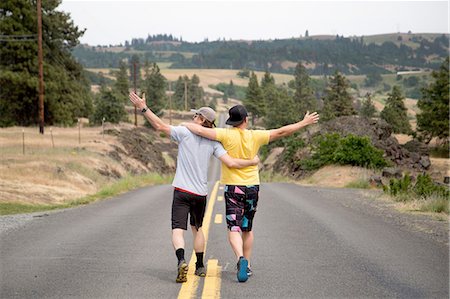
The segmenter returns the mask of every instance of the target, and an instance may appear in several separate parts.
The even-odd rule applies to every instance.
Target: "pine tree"
[[[399,87],[395,85],[392,90],[388,95],[384,109],[381,112],[379,116],[391,125],[394,133],[412,134],[411,126],[408,120],[407,111],[404,102],[405,99]]]
[[[349,82],[340,72],[336,71],[333,77],[330,78],[328,86],[324,100],[324,107],[322,115],[322,120],[328,120],[336,117],[352,115],[357,114],[353,106],[353,101],[352,97],[349,93],[348,90],[350,86]]]
[[[299,62],[295,68],[294,77],[294,85],[295,93],[293,98],[297,111],[300,115],[304,115],[308,111],[312,112],[317,110],[317,101],[314,96],[314,91],[310,85],[310,78],[305,67]]]
[[[184,100],[185,94],[185,82],[187,87],[189,86],[190,82],[190,81],[187,75],[182,76],[184,77],[180,76],[179,77],[175,84],[174,94],[172,98],[173,100],[173,109],[178,110],[184,110],[185,104],[185,98]]]
[[[33,125],[38,123],[38,74],[37,41],[15,38],[18,35],[28,35],[32,38],[37,35],[37,28],[36,1],[20,0],[2,0],[0,4],[0,21],[1,35],[5,37],[0,46],[0,126],[25,125]],[[82,67],[72,56],[71,50],[79,43],[79,38],[85,33],[76,27],[68,14],[56,9],[62,1],[43,1],[42,7],[44,58],[44,84],[45,88],[44,105],[44,120],[46,125],[56,124],[69,125],[76,123],[78,117],[87,117],[92,111],[92,96],[89,83],[85,77]]]
[[[205,105],[204,97],[204,93],[203,89],[200,85],[200,78],[195,74],[194,73],[190,81],[190,85],[188,87],[189,92],[188,97],[188,109],[196,109],[200,107]]]
[[[362,106],[360,111],[360,115],[364,117],[371,118],[373,117],[376,111],[376,109],[372,100],[372,97],[370,93],[368,93],[366,94],[366,98],[367,99],[363,100]]]
[[[269,71],[266,71],[262,79],[261,80],[261,88],[264,89],[268,86],[270,85],[271,86],[275,85],[275,80],[274,78]]]
[[[264,107],[262,93],[260,86],[259,88],[258,80],[256,74],[252,72],[249,80],[248,87],[246,93],[246,97],[244,102],[247,109],[253,115],[252,120],[252,124],[254,124],[254,118],[257,118],[263,114],[264,114]]]
[[[119,63],[119,70],[116,74],[115,90],[124,97],[124,102],[128,102],[129,88],[129,84],[127,70],[127,66],[123,60],[122,59]]]
[[[264,91],[264,96],[270,104],[267,108],[265,122],[267,129],[277,128],[285,125],[293,123],[299,120],[299,116],[294,108],[295,104],[292,98],[288,94],[287,90],[283,88],[276,87],[275,85],[268,85]]]
[[[418,101],[418,106],[421,111],[417,115],[417,130],[425,142],[429,143],[433,137],[437,137],[448,143],[449,135],[449,91],[450,87],[449,82],[449,58],[448,56],[441,66],[439,70],[432,73],[434,80],[428,87],[422,89],[422,96]]]
[[[121,121],[127,121],[127,114],[125,110],[124,104],[120,94],[116,90],[111,90],[103,86],[100,90],[99,94],[96,95],[95,100],[95,108],[94,112],[90,117],[90,122],[94,124],[101,124],[103,119],[108,122],[114,123],[118,123]]]
[[[166,79],[161,73],[159,67],[156,63],[151,63],[147,75],[144,82],[144,89],[146,93],[146,101],[148,106],[156,115],[161,116],[163,113],[162,109],[166,106],[167,102],[166,95]]]
[[[227,93],[228,93],[228,96],[232,97],[236,97],[236,89],[232,80],[230,80],[230,81]]]

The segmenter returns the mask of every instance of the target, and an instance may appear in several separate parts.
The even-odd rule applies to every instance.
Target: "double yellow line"
[[[214,259],[210,259],[207,263],[207,273],[204,281],[204,285],[202,293],[202,298],[220,298],[221,274],[221,268],[218,264],[218,260]],[[194,274],[195,264],[195,251],[193,251],[189,264],[189,269],[187,277],[187,282],[182,284],[178,297],[179,299],[196,298],[199,281],[199,277]],[[214,206],[218,191],[219,181],[217,181],[214,186],[208,202],[207,208],[206,210],[202,228],[205,236],[205,254],[206,250],[210,225]]]

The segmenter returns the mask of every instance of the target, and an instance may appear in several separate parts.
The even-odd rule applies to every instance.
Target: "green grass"
[[[371,187],[368,181],[363,179],[360,179],[353,181],[344,186],[346,188],[350,188],[365,189],[369,189]]]
[[[164,184],[168,183],[172,180],[172,176],[163,176],[153,173],[136,176],[127,176],[119,180],[112,184],[103,187],[100,191],[95,194],[73,200],[60,204],[27,204],[10,202],[12,203],[0,203],[0,215],[5,215],[36,212],[75,207],[76,206],[88,204],[101,199],[109,198],[134,189],[150,185]]]
[[[441,198],[432,198],[434,199],[429,199],[424,202],[420,207],[420,211],[427,212],[442,213],[442,212],[448,215],[449,209],[449,201],[445,199]]]

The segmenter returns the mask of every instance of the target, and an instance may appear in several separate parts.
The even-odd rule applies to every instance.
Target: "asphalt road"
[[[223,298],[449,298],[448,245],[434,241],[423,233],[410,231],[372,215],[369,211],[362,212],[342,203],[356,196],[359,192],[351,190],[323,189],[276,183],[263,184],[254,228],[256,237],[253,262],[254,275],[245,283],[236,283],[235,260],[226,238],[226,227],[224,223],[214,223],[215,215],[224,213],[224,201],[216,201],[213,209],[205,260],[217,259],[221,268],[218,291]],[[172,189],[169,184],[139,189],[109,200],[102,201],[86,206],[35,217],[24,225],[1,235],[1,298],[177,298],[181,285],[175,283],[176,258],[170,243],[170,213]],[[205,283],[204,277],[198,282],[197,297],[201,297]],[[192,247],[190,231],[187,235],[187,258]]]
[[[369,205],[357,206],[360,191],[345,189],[323,189],[287,184],[261,184],[260,200],[254,224],[255,244],[252,265],[254,274],[245,284],[236,281],[236,261],[226,237],[226,226],[217,215],[224,217],[224,202],[215,197],[208,200],[214,203],[211,217],[204,220],[210,223],[205,259],[210,262],[208,277],[196,280],[190,276],[190,293],[199,298],[207,296],[229,298],[449,298],[449,242],[438,242],[425,233],[407,229],[397,221],[389,221]],[[182,292],[181,284],[176,284],[176,259],[171,243],[170,213],[173,188],[169,184],[139,189],[108,200],[101,201],[85,206],[52,213],[40,213],[22,225],[0,234],[1,286],[0,298],[177,298]],[[219,164],[214,162],[210,170],[210,195],[219,175]],[[192,234],[187,231],[186,258],[192,254]],[[218,197],[224,196],[219,187]],[[215,260],[218,267],[213,267]]]

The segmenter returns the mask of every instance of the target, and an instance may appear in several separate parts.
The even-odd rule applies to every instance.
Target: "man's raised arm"
[[[216,140],[216,133],[215,129],[211,128],[207,128],[202,126],[198,124],[192,123],[182,123],[181,125],[185,126],[187,128],[193,133],[200,136],[207,138],[211,140]]]
[[[269,142],[271,142],[277,139],[290,135],[304,127],[313,124],[317,123],[319,119],[319,114],[316,112],[311,113],[313,114],[309,114],[309,110],[305,115],[302,121],[300,121],[296,123],[284,126],[280,128],[271,130],[269,131],[270,135]]]
[[[130,92],[129,96],[130,100],[140,111],[144,113],[144,115],[153,127],[157,130],[163,132],[168,136],[170,136],[170,126],[162,121],[162,120],[149,109],[146,104],[145,97],[141,98],[135,93],[134,92]]]

